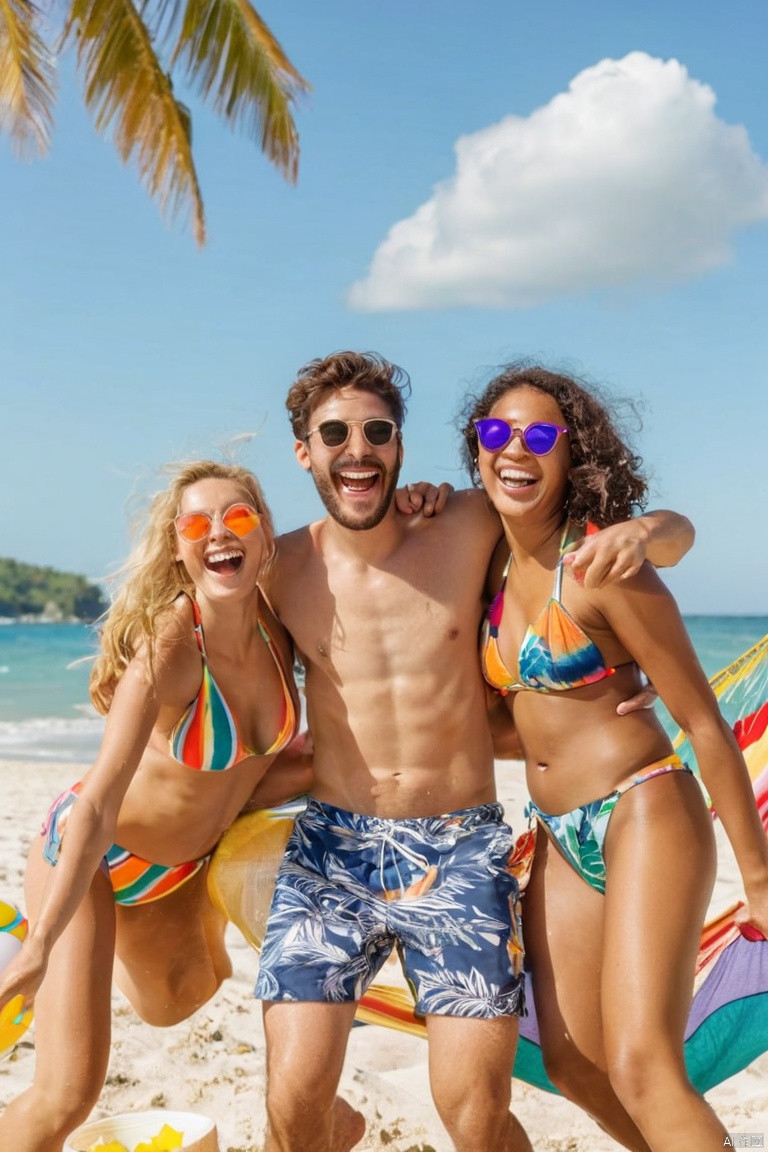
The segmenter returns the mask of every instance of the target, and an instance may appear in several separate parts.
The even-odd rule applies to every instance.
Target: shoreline
[[[19,625],[17,624],[74,625],[92,626],[96,624],[99,618],[87,619],[74,616],[63,616],[27,614],[23,614],[19,616],[0,616],[0,626]]]
[[[265,1117],[263,1102],[264,1044],[259,1003],[252,996],[258,959],[232,924],[226,934],[234,972],[208,1004],[186,1022],[162,1030],[142,1023],[119,992],[113,992],[113,1048],[106,1085],[91,1118],[158,1107],[203,1113],[217,1122],[221,1152],[262,1152]],[[429,1094],[426,1041],[377,1025],[352,1030],[341,1087],[342,1094],[365,1114],[369,1126],[358,1152],[451,1152]],[[4,797],[0,826],[0,899],[21,905],[25,854],[53,798],[76,779],[84,764],[20,760],[0,762],[0,782]],[[613,1152],[620,1147],[570,1102],[514,1080],[511,1103],[538,1152],[575,1152],[579,1149]],[[745,1070],[706,1094],[731,1133],[768,1134],[768,1057],[766,1053]],[[0,1062],[0,1108],[31,1082],[34,1061],[33,1025],[11,1056]],[[508,819],[521,832],[525,793],[522,764],[498,761],[497,766],[498,791]],[[714,902],[730,902],[739,893],[731,862],[725,859]]]

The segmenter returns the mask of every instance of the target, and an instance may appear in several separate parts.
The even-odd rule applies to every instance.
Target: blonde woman
[[[153,499],[144,531],[125,569],[123,585],[106,619],[91,683],[92,701],[108,717],[100,752],[85,777],[55,801],[32,848],[26,875],[26,900],[31,929],[18,959],[2,975],[0,1003],[20,994],[36,1009],[36,1062],[34,1082],[0,1117],[0,1147],[20,1152],[61,1152],[63,1140],[91,1111],[104,1084],[110,1049],[112,974],[143,1020],[162,1027],[183,1020],[209,999],[232,969],[224,944],[224,921],[206,895],[207,861],[221,834],[244,807],[275,803],[307,789],[310,777],[309,761],[296,753],[271,768],[296,735],[299,704],[292,676],[292,645],[260,592],[259,583],[274,549],[272,521],[256,478],[242,467],[202,460],[177,469],[167,489]]]

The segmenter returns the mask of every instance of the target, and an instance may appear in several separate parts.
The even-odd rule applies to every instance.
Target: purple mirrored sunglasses
[[[476,428],[480,444],[487,452],[497,452],[505,448],[518,434],[526,449],[532,454],[538,456],[545,456],[553,450],[560,436],[568,433],[568,429],[548,422],[534,422],[523,428],[513,426],[509,421],[499,418],[485,418],[473,421]]]

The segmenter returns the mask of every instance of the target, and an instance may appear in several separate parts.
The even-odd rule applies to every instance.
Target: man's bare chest
[[[414,658],[436,660],[448,655],[451,648],[465,644],[475,647],[481,611],[479,588],[471,589],[457,580],[446,580],[436,573],[431,580],[425,572],[416,580],[407,580],[387,573],[372,579],[346,581],[337,579],[307,590],[306,595],[296,599],[286,612],[284,621],[301,653],[312,662],[326,663],[337,668],[406,668]]]

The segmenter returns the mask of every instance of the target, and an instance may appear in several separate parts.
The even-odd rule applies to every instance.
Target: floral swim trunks
[[[395,946],[420,1013],[484,1018],[525,1014],[518,884],[507,865],[515,844],[499,804],[489,804],[435,817],[399,819],[360,816],[312,799],[297,818],[278,875],[261,957],[255,995],[264,1000],[356,1002],[366,990]]]

